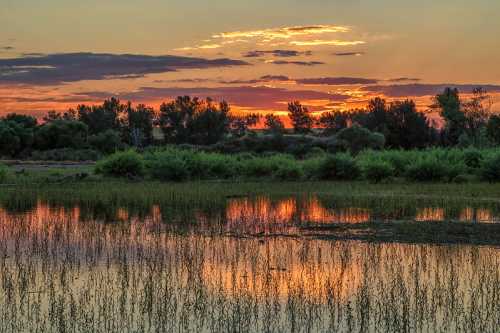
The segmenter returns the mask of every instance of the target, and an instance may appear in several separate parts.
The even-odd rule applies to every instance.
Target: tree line
[[[287,113],[293,129],[287,129],[282,118],[272,114],[262,117],[256,114],[237,116],[231,114],[229,104],[225,102],[216,103],[210,99],[202,99],[183,96],[161,105],[159,111],[142,104],[135,106],[130,103],[121,103],[116,97],[105,101],[100,105],[82,105],[62,113],[51,111],[40,121],[29,115],[9,114],[0,119],[0,155],[7,157],[28,157],[34,151],[45,151],[61,149],[92,150],[107,154],[129,147],[143,148],[160,144],[219,145],[223,142],[234,142],[259,135],[253,128],[260,123],[264,125],[263,141],[271,138],[280,142],[298,137],[332,138],[340,142],[348,143],[351,150],[358,151],[364,148],[383,148],[417,149],[433,146],[471,146],[482,147],[500,144],[500,116],[491,114],[491,101],[485,91],[479,88],[474,90],[471,99],[462,99],[457,89],[448,88],[435,96],[430,110],[437,111],[442,118],[443,126],[438,126],[423,112],[418,111],[414,102],[410,100],[388,102],[380,98],[371,99],[366,108],[344,112],[340,111],[324,112],[317,116],[298,101],[289,103]],[[155,136],[155,131],[162,134]]]

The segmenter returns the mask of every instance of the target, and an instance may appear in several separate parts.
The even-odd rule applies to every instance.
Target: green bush
[[[425,158],[417,161],[413,164],[409,166],[407,170],[406,175],[409,180],[422,182],[427,181],[440,181],[444,179],[447,175],[447,170],[443,163],[433,158]]]
[[[476,149],[469,149],[465,151],[464,152],[464,162],[466,166],[473,169],[477,169],[481,167],[482,162],[483,158],[482,152]]]
[[[148,159],[146,162],[147,171],[152,178],[163,181],[180,181],[188,179],[190,176],[187,166],[186,161],[181,157],[170,154],[165,154],[159,153],[154,155],[154,158]]]
[[[490,182],[496,182],[500,181],[500,153],[498,153],[490,157],[484,162],[480,173],[482,181],[483,180]]]
[[[381,160],[369,160],[362,164],[361,163],[361,167],[362,173],[364,178],[370,181],[377,183],[383,180],[394,176],[395,172],[395,169],[389,162]]]
[[[352,180],[358,178],[360,174],[360,170],[354,159],[350,155],[344,154],[338,154],[334,155],[330,155],[323,159],[320,163],[318,167],[318,178],[324,180]]]
[[[299,165],[297,161],[292,161],[291,159],[288,163],[284,163],[278,166],[274,173],[274,177],[278,179],[283,180],[297,181],[302,179],[304,175],[304,172],[300,165]]]
[[[98,162],[95,168],[95,172],[98,174],[102,174],[107,176],[122,177],[135,177],[144,175],[145,167],[144,161],[142,156],[135,151],[129,150],[130,151],[120,152],[116,153]]]
[[[1,164],[0,165],[0,183],[6,182],[5,181],[7,177],[8,169],[6,166],[5,166]]]

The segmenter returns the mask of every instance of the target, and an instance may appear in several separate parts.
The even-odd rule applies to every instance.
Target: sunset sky
[[[482,85],[493,96],[493,111],[500,111],[500,44],[497,39],[500,29],[500,0],[423,0],[417,1],[395,0],[261,0],[245,1],[223,0],[106,0],[75,1],[71,0],[0,0],[0,114],[19,112],[41,115],[52,109],[63,110],[81,103],[96,103],[112,96],[156,106],[178,95],[189,95],[228,100],[236,111],[274,112],[286,110],[286,102],[300,100],[314,111],[341,110],[362,106],[373,96],[383,96],[389,99],[413,98],[422,110],[430,104],[430,97],[449,85],[456,86],[463,92],[470,92],[474,86]]]

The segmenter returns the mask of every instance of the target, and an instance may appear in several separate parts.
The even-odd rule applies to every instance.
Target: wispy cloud
[[[456,88],[463,93],[470,93],[474,88],[481,87],[490,92],[500,92],[500,85],[469,84],[402,84],[398,85],[379,85],[362,87],[361,90],[369,92],[378,93],[390,97],[398,98],[405,97],[418,97],[435,95],[443,91],[447,87]]]
[[[312,51],[308,51],[286,50],[281,50],[277,49],[279,50],[264,50],[266,51],[259,50],[253,51],[249,51],[243,54],[243,57],[249,58],[253,58],[262,57],[268,55],[270,55],[276,57],[291,57],[306,56],[310,56],[312,55]]]
[[[336,56],[344,57],[357,56],[362,56],[366,53],[364,52],[338,52],[333,54]]]
[[[296,79],[295,81],[300,84],[313,85],[349,85],[370,84],[376,84],[380,80],[368,78],[348,77],[324,77],[322,78],[312,78]]]
[[[290,42],[291,45],[302,46],[352,46],[365,44],[365,41],[355,40],[357,41],[337,40],[321,40],[315,39],[317,40],[310,40],[294,41]]]
[[[350,31],[350,28],[345,26],[325,25],[313,25],[309,26],[300,26],[276,28],[256,30],[225,32],[211,36],[215,38],[231,39],[252,38],[279,39],[288,39],[297,36],[308,36],[329,33],[333,33],[346,32]]]
[[[124,54],[120,55],[112,54],[82,53],[68,53],[66,54],[54,54],[6,59],[0,59],[0,83],[44,85],[49,85],[86,80],[100,80],[108,78],[136,78],[149,74],[166,72],[189,68],[209,68],[248,65],[248,63],[238,60],[224,59],[208,59],[165,55],[165,56],[136,55]]]
[[[277,65],[289,65],[308,66],[313,66],[322,65],[326,64],[324,62],[316,61],[294,61],[276,60],[267,60],[266,63],[269,63]]]

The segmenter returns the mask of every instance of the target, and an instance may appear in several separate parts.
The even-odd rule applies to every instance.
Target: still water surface
[[[472,223],[498,223],[495,207],[462,206],[454,207],[425,206],[412,209],[383,211],[363,206],[336,206],[314,196],[271,199],[267,197],[229,198],[224,206],[208,210],[194,206],[187,210],[155,205],[139,209],[123,207],[60,206],[39,201],[31,209],[20,211],[7,206],[0,210],[0,332],[161,332],[165,331],[220,332],[323,332],[339,331],[402,332],[498,332],[500,324],[500,249],[486,246],[377,243],[346,241],[330,241],[301,236],[298,226],[309,223],[374,223],[390,219],[436,222],[450,220]]]

